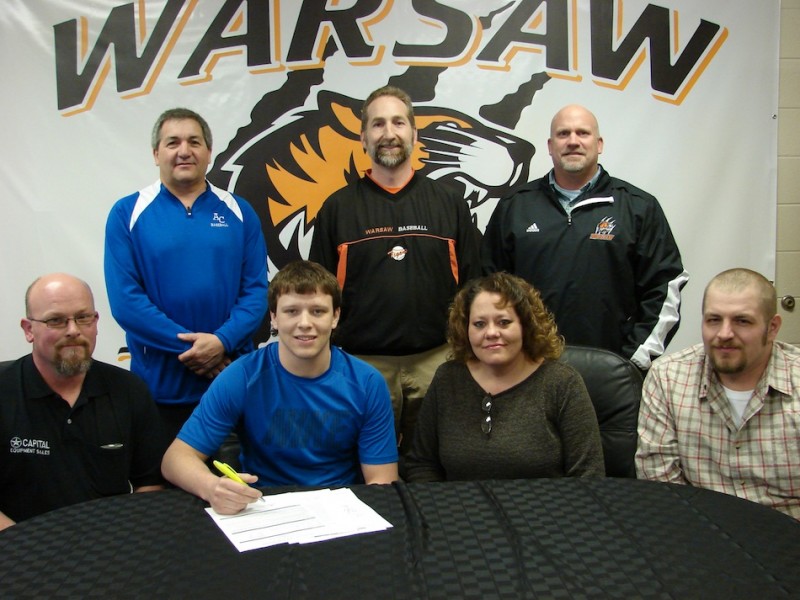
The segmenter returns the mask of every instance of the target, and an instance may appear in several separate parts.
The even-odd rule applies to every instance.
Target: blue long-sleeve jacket
[[[143,378],[157,402],[167,404],[195,404],[209,386],[209,380],[194,374],[179,361],[177,356],[192,346],[176,337],[178,333],[203,332],[217,334],[229,355],[234,356],[253,349],[252,337],[261,323],[267,308],[267,254],[259,217],[246,201],[210,184],[188,211],[176,197],[160,183],[156,183],[120,200],[111,209],[106,226],[105,249],[105,278],[112,314],[125,332],[132,361],[131,370]]]

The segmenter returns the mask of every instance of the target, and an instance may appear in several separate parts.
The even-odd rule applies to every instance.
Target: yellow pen
[[[225,476],[232,480],[244,485],[248,485],[238,474],[234,469],[227,464],[213,459],[213,465]],[[263,502],[265,501],[263,496],[258,499]]]

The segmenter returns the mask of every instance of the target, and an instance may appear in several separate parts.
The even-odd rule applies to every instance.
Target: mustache
[[[80,346],[88,350],[89,346],[89,342],[84,339],[75,339],[77,340],[61,341],[55,344],[55,349],[60,350],[67,346]]]
[[[742,346],[741,346],[737,344],[713,344],[711,349],[741,349]]]

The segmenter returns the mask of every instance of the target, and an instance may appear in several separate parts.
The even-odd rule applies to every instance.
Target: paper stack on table
[[[334,538],[385,530],[393,526],[356,496],[349,488],[332,490],[328,489],[263,496],[264,502],[255,502],[236,515],[220,515],[210,507],[206,509],[215,522],[240,552],[285,543],[310,543]]]

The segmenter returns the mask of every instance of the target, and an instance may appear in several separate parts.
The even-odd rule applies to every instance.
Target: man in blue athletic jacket
[[[330,344],[331,334],[338,324],[342,297],[336,278],[321,266],[309,261],[295,261],[280,269],[269,286],[269,307],[273,334],[279,340],[236,361],[215,380],[166,453],[162,465],[162,473],[172,483],[208,501],[216,511],[225,514],[237,512],[262,494],[256,489],[212,473],[204,462],[217,451],[229,432],[236,428],[241,444],[242,480],[262,486],[341,486],[356,483],[390,483],[398,479],[393,412],[386,383],[380,373],[370,365]]]
[[[267,255],[259,218],[247,201],[210,184],[204,177],[211,159],[212,137],[207,123],[199,114],[187,109],[178,108],[165,111],[156,121],[152,134],[153,155],[161,180],[115,203],[106,224],[105,254],[105,278],[112,314],[125,331],[131,358],[131,370],[145,380],[160,410],[168,435],[173,438],[213,379],[236,357],[253,349],[252,337],[266,314]]]

